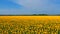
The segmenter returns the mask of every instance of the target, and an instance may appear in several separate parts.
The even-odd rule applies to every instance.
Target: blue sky
[[[60,14],[60,0],[0,0],[0,14]]]

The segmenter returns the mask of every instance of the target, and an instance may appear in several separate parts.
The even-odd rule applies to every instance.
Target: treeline
[[[40,16],[38,15],[43,16],[48,16],[48,14],[32,14],[35,15]]]
[[[11,14],[13,15],[0,15],[1,16],[60,16],[60,14],[53,14],[55,15],[51,14],[52,15],[48,14],[21,14],[15,15]]]

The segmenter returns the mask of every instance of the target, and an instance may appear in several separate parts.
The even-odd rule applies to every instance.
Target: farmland
[[[0,16],[0,34],[60,34],[60,16]]]

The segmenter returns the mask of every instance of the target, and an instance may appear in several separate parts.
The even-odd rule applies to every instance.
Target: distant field
[[[0,34],[60,34],[60,16],[0,16]]]

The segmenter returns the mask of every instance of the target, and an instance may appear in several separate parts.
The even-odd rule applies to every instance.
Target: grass
[[[60,16],[0,16],[0,34],[60,34]]]

